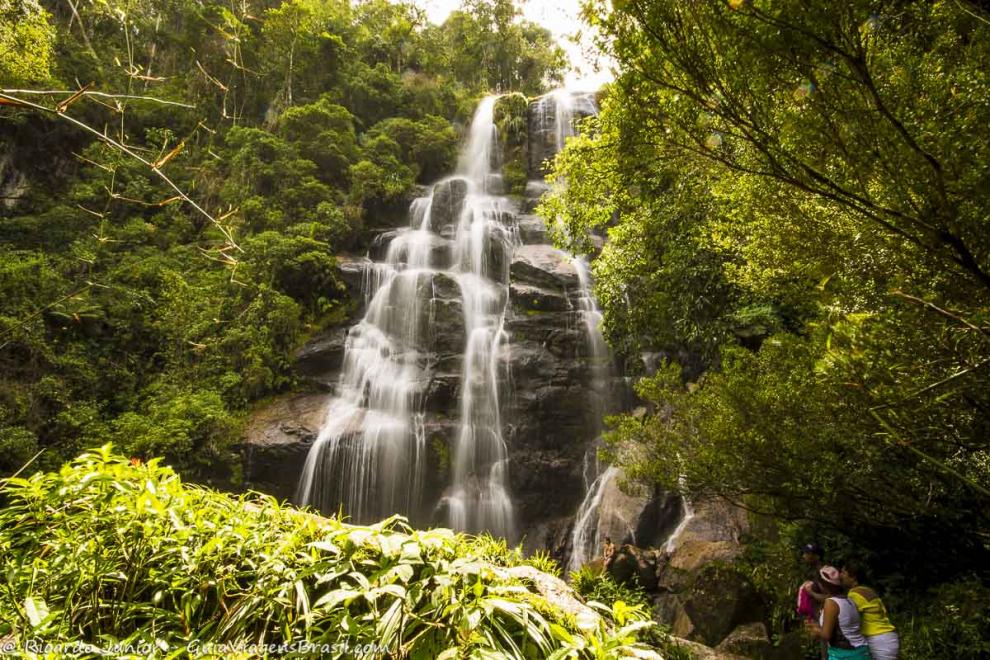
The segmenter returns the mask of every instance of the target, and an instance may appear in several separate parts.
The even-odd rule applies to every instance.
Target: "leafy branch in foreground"
[[[253,495],[237,498],[182,484],[176,473],[154,460],[142,463],[113,455],[108,446],[83,455],[57,472],[5,480],[0,492],[7,505],[0,512],[0,554],[7,581],[0,594],[0,636],[60,643],[87,643],[99,649],[141,647],[161,656],[224,644],[226,648],[304,648],[308,644],[355,648],[373,644],[390,657],[433,658],[463,657],[556,658],[659,657],[636,639],[637,632],[650,626],[641,610],[618,604],[602,616],[574,616],[557,609],[524,580],[505,572],[514,555],[491,556],[492,545],[445,530],[413,531],[398,516],[371,526],[355,526],[281,506],[271,498]]]

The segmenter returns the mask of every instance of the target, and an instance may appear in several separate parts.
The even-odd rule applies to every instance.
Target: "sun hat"
[[[830,584],[837,586],[841,586],[841,580],[840,571],[833,566],[825,566],[820,569],[819,573],[822,579]]]

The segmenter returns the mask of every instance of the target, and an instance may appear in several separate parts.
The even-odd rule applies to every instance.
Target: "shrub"
[[[413,531],[397,516],[371,526],[354,526],[280,505],[272,498],[256,495],[236,497],[182,484],[177,475],[155,459],[146,463],[116,457],[107,446],[78,458],[57,472],[7,480],[0,490],[9,505],[0,511],[0,566],[6,576],[6,588],[0,591],[0,638],[10,636],[22,646],[28,638],[56,644],[89,644],[94,654],[114,648],[143,648],[147,655],[171,656],[220,648],[274,648],[273,654],[306,655],[303,645],[328,645],[338,651],[375,645],[389,657],[450,658],[467,656],[524,658],[567,657],[657,657],[636,639],[637,632],[650,626],[634,608],[616,606],[607,617],[580,622],[554,608],[531,587],[498,571],[498,562],[480,558],[486,552],[496,560],[510,559],[489,541],[475,542],[448,530]]]
[[[930,658],[953,658],[959,660],[973,660],[990,657],[990,618],[987,614],[987,603],[990,598],[990,587],[976,577],[938,586],[932,590],[927,603],[902,628],[902,656],[907,660]]]
[[[636,584],[619,584],[598,564],[587,564],[570,574],[571,585],[582,597],[589,601],[602,603],[611,610],[630,608],[636,611],[650,610],[652,605],[645,591]],[[673,642],[668,630],[660,626],[652,626],[640,637],[646,644],[661,651],[663,657],[669,660],[690,660],[693,656],[689,651]]]

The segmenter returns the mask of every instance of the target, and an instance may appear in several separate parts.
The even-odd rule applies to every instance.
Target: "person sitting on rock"
[[[858,610],[848,597],[845,589],[842,585],[842,578],[839,570],[831,566],[823,566],[819,572],[827,596],[820,613],[818,623],[806,621],[806,629],[813,638],[827,642],[827,659],[832,660],[869,660],[871,656],[867,641],[861,630],[861,622]]]
[[[849,560],[844,563],[841,573],[843,586],[848,589],[848,596],[858,610],[861,620],[861,631],[866,638],[873,660],[897,660],[899,654],[900,642],[898,633],[889,619],[884,604],[875,590],[861,584],[865,572],[862,565],[854,560]]]
[[[614,560],[616,549],[609,536],[606,536],[604,540],[603,553],[603,565],[605,570],[608,570]]]

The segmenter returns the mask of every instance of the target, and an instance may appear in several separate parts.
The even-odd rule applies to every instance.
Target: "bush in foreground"
[[[113,455],[109,446],[80,456],[57,472],[7,480],[0,489],[0,565],[7,579],[0,593],[0,638],[12,639],[25,651],[31,640],[68,646],[85,654],[103,653],[166,657],[211,653],[228,657],[321,655],[337,657],[370,648],[377,657],[447,658],[462,657],[560,658],[659,657],[635,639],[638,631],[649,626],[639,610],[619,603],[600,617],[574,617],[552,606],[529,582],[511,577],[502,566],[519,560],[512,552],[493,559],[477,540],[445,530],[413,531],[398,517],[370,526],[357,526],[308,514],[259,495],[235,497],[183,484],[173,471],[154,460],[144,464]]]

